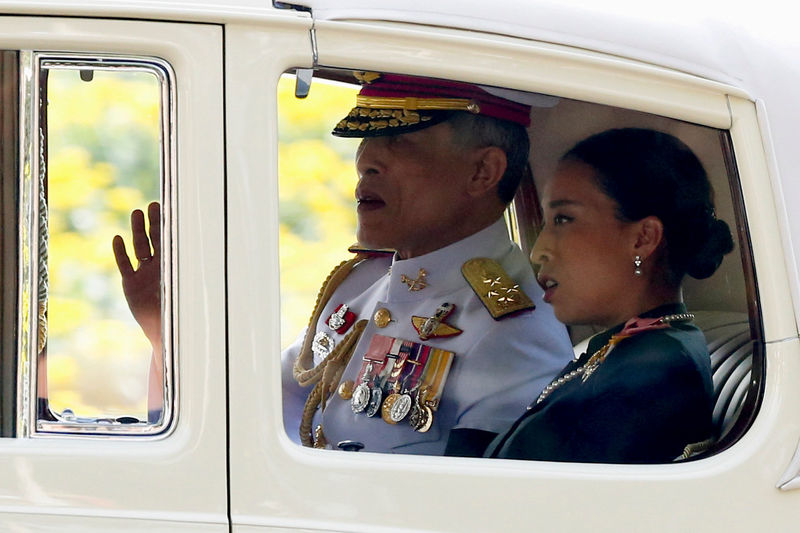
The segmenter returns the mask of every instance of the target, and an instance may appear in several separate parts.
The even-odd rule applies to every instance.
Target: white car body
[[[0,1],[0,49],[154,56],[169,62],[177,79],[177,267],[178,275],[176,343],[180,385],[176,426],[163,437],[126,440],[63,436],[0,439],[0,528],[4,531],[233,531],[239,533],[275,531],[696,531],[794,530],[800,523],[800,337],[800,283],[794,249],[800,250],[800,150],[796,145],[800,113],[800,35],[788,10],[768,1],[739,8],[731,2],[678,2],[660,10],[641,2],[455,2],[302,1],[312,12],[276,8],[262,0],[5,1]],[[343,453],[299,448],[283,433],[280,381],[276,83],[286,69],[316,65],[459,79],[625,108],[729,131],[735,151],[751,242],[766,365],[762,400],[752,426],[734,445],[702,460],[664,465],[577,464]]]

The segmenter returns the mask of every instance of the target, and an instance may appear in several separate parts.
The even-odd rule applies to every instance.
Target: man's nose
[[[380,139],[365,138],[361,143],[356,154],[356,166],[358,174],[360,178],[370,174],[377,174],[383,171],[383,165],[381,156]]]

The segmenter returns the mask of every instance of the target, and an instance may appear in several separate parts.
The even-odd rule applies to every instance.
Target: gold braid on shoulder
[[[321,287],[309,323],[301,350],[293,366],[293,374],[296,381],[302,386],[315,385],[308,395],[303,411],[299,430],[302,444],[310,447],[315,445],[311,430],[314,413],[321,404],[324,410],[326,400],[335,388],[368,322],[363,319],[355,323],[353,328],[325,359],[314,367],[313,360],[312,344],[320,314],[334,292],[358,264],[368,256],[358,253],[354,258],[340,263],[331,273]]]

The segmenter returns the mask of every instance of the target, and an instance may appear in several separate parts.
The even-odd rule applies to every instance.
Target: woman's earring
[[[633,262],[635,267],[634,271],[634,275],[639,276],[641,276],[643,272],[641,268],[642,262],[641,256],[637,255],[636,255]]]

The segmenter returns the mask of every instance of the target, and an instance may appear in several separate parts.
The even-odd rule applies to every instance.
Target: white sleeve
[[[455,428],[470,428],[498,433],[507,429],[538,396],[541,391],[572,358],[572,348],[565,327],[546,309],[537,309],[530,314],[497,322],[464,357],[460,369],[454,368],[454,372],[450,375],[446,386],[456,388],[454,397],[459,398]]]
[[[306,330],[304,329],[294,342],[281,353],[282,394],[283,400],[283,415],[284,427],[290,439],[300,445],[299,434],[299,427],[305,402],[310,389],[299,385],[293,377],[293,365],[302,347]]]

